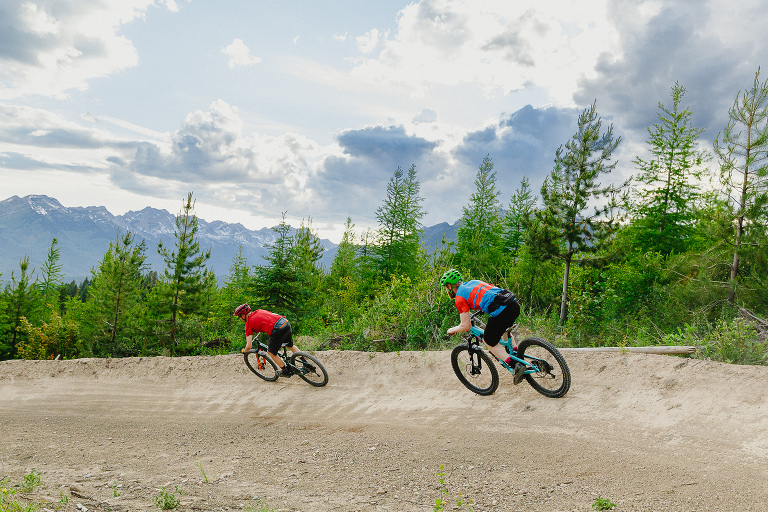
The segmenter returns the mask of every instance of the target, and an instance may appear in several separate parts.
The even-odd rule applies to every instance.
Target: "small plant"
[[[434,512],[441,512],[445,510],[448,504],[445,498],[450,498],[450,492],[448,491],[445,479],[445,474],[444,465],[441,464],[438,472],[437,473],[440,485],[440,490],[441,496],[435,500]],[[459,510],[465,507],[471,512],[472,512],[472,500],[463,500],[460,491],[456,497],[456,503],[452,510]]]
[[[612,510],[616,505],[607,498],[603,498],[599,495],[596,499],[592,505],[592,509],[600,511],[607,510]]]
[[[178,489],[178,486],[175,486],[175,492],[170,492],[166,491],[166,486],[164,486],[159,489],[160,495],[154,498],[154,501],[157,506],[163,510],[167,510],[176,509],[180,504],[180,498],[184,493]]]
[[[37,474],[33,469],[30,473],[24,476],[24,480],[21,486],[21,490],[24,492],[33,492],[35,487],[41,485],[41,474],[38,472]]]
[[[122,486],[117,483],[115,480],[111,486],[111,487],[113,491],[113,497],[119,497],[120,495],[119,491],[117,490]]]
[[[198,464],[199,470],[202,476],[205,483],[209,483],[209,480],[207,476],[205,471],[200,462],[198,462]]]

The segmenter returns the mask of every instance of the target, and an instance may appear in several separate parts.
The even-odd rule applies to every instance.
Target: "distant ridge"
[[[91,269],[98,265],[118,232],[123,234],[128,230],[139,240],[144,239],[147,245],[147,262],[153,271],[162,272],[163,262],[156,249],[160,240],[167,244],[174,243],[175,215],[167,211],[148,207],[138,211],[129,211],[123,215],[113,216],[104,206],[65,207],[56,199],[43,195],[30,195],[22,198],[14,196],[0,202],[0,279],[4,283],[10,282],[12,270],[18,277],[20,259],[29,255],[30,265],[39,275],[40,267],[44,263],[53,238],[57,238],[60,251],[60,262],[67,281],[78,280],[91,276]],[[239,224],[232,224],[221,221],[208,222],[198,217],[199,223],[198,238],[202,249],[211,248],[212,256],[208,264],[220,280],[227,275],[240,246],[249,265],[262,264],[271,244],[276,240],[276,234],[270,227],[252,231]],[[422,239],[425,245],[435,247],[441,244],[444,235],[449,239],[455,239],[456,224],[443,223],[425,229]],[[322,238],[321,245],[326,249],[321,261],[328,269],[336,252],[337,244]]]

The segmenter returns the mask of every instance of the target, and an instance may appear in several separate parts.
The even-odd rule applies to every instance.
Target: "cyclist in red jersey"
[[[490,315],[483,336],[484,342],[495,357],[514,368],[514,384],[518,384],[522,380],[525,366],[513,361],[499,341],[503,337],[507,339],[506,330],[514,324],[520,312],[520,306],[512,292],[479,280],[464,281],[460,273],[453,268],[444,273],[440,281],[440,286],[446,287],[460,314],[460,324],[447,330],[448,335],[460,332],[465,332],[471,330],[470,310],[481,310]]]
[[[293,342],[291,326],[286,318],[282,316],[263,309],[252,310],[248,304],[242,304],[235,309],[233,314],[245,322],[246,347],[241,352],[247,352],[252,349],[253,339],[253,334],[263,332],[269,335],[268,347],[267,351],[270,357],[278,366],[278,375],[286,376],[283,360],[276,354],[284,343],[294,353],[299,352],[298,348]]]

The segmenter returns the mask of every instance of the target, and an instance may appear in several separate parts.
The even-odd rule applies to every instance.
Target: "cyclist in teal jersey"
[[[506,330],[514,324],[520,312],[520,306],[512,292],[479,280],[464,281],[460,273],[454,269],[450,269],[441,276],[440,287],[446,287],[460,314],[460,324],[447,330],[448,335],[460,332],[465,332],[471,330],[470,310],[481,310],[490,315],[484,331],[483,340],[493,355],[513,367],[513,361],[499,341],[503,337],[507,339]],[[514,383],[517,384],[522,380],[525,369],[524,365],[517,363],[514,367]]]

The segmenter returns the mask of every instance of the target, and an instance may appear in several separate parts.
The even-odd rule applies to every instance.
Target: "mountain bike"
[[[289,355],[285,343],[278,352],[278,356],[283,360],[284,364],[282,376],[287,377],[297,375],[312,386],[319,387],[325,386],[328,381],[328,373],[320,361],[312,355],[305,352],[299,352]],[[259,342],[258,347],[244,353],[244,360],[247,367],[256,375],[266,381],[274,382],[278,379],[278,366],[267,353],[267,345]]]
[[[554,398],[562,397],[568,392],[571,382],[570,370],[564,358],[554,345],[547,341],[536,337],[527,338],[521,341],[518,346],[514,347],[516,324],[507,329],[508,341],[500,340],[512,360],[512,365],[508,365],[483,349],[484,324],[477,318],[483,311],[478,311],[471,315],[471,324],[470,335],[467,341],[455,347],[451,354],[451,363],[457,377],[469,390],[481,395],[492,395],[499,386],[499,373],[492,360],[496,359],[502,367],[514,374],[514,366],[518,363],[525,365],[524,378],[536,391],[547,397]]]

